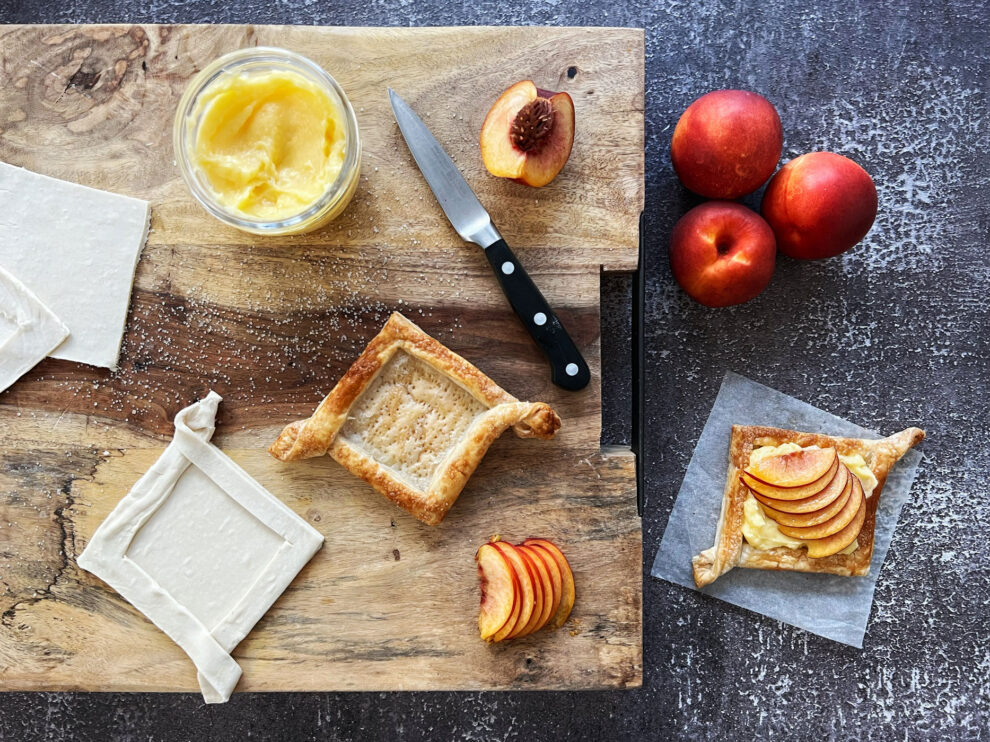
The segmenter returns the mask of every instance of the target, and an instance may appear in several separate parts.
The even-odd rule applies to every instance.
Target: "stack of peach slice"
[[[866,513],[866,500],[861,482],[840,460],[835,448],[808,447],[792,452],[765,458],[746,468],[740,478],[759,502],[766,516],[776,522],[782,534],[805,542],[809,557],[818,558],[829,556],[844,550],[856,540],[864,524]]]
[[[555,629],[563,625],[570,613],[575,599],[575,588],[572,572],[561,550],[547,540],[531,538],[516,546],[496,539],[481,546],[476,555],[481,586],[481,605],[479,617],[480,638],[494,642],[526,636],[547,625]]]

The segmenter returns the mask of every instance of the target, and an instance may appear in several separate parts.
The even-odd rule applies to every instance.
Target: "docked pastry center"
[[[428,489],[434,473],[451,451],[462,439],[474,421],[488,409],[461,386],[426,363],[401,350],[396,352],[352,407],[338,436],[353,447],[365,453],[420,490]]]
[[[835,448],[802,447],[792,442],[776,446],[765,446],[754,449],[740,479],[749,491],[743,507],[742,533],[747,543],[757,549],[764,550],[782,547],[793,549],[807,548],[809,557],[820,558],[836,554],[850,554],[858,548],[858,537],[865,520],[866,502],[877,485],[877,479],[860,454],[840,455]]]

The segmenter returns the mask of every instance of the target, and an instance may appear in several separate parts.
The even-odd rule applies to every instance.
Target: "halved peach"
[[[538,88],[532,81],[526,80],[512,85],[495,102],[484,120],[480,136],[481,156],[488,171],[495,176],[511,178],[527,185],[538,187],[546,185],[554,179],[568,160],[573,143],[575,124],[574,106],[570,95],[565,92],[556,93]]]
[[[791,487],[780,487],[768,484],[754,477],[747,470],[742,473],[743,482],[752,490],[759,492],[769,498],[780,500],[795,500],[808,498],[824,490],[832,482],[838,471],[839,461],[836,456],[830,468],[825,474],[809,484]]]
[[[515,549],[527,566],[534,589],[534,606],[532,615],[529,622],[515,638],[522,638],[538,630],[542,625],[540,621],[544,611],[544,604],[551,602],[551,596],[545,594],[543,581],[540,573],[528,550],[521,545],[516,545]]]
[[[548,622],[548,626],[555,629],[563,625],[571,613],[575,598],[575,585],[572,571],[566,558],[558,547],[551,542],[544,539],[527,539],[524,544],[543,549],[555,560],[561,572],[562,580],[561,600],[557,610]]]
[[[822,523],[807,527],[794,527],[778,524],[779,531],[784,534],[791,537],[806,540],[822,539],[838,532],[845,528],[854,518],[858,512],[864,500],[864,492],[859,479],[854,476],[853,491],[848,501],[841,511],[831,519]]]
[[[779,510],[772,506],[782,503],[786,506],[805,501],[782,501],[770,500],[761,496],[757,497],[765,514],[779,524],[794,527],[808,527],[823,523],[838,514],[847,503],[853,490],[853,476],[844,465],[833,481],[834,485],[843,487],[840,494],[830,503],[820,509],[793,513]],[[817,501],[810,504],[815,504],[829,493],[824,492],[809,499]]]
[[[530,622],[533,614],[535,603],[535,590],[528,566],[516,547],[506,542],[499,541],[492,544],[498,549],[512,566],[520,586],[520,594],[521,610],[515,625],[505,638],[512,639],[520,635]]]
[[[504,627],[511,617],[515,603],[516,577],[510,564],[500,552],[489,544],[483,544],[476,554],[481,592],[481,604],[479,616],[479,629],[482,639],[488,640]]]
[[[837,451],[834,447],[822,448],[808,447],[789,453],[768,457],[746,468],[746,473],[759,482],[778,488],[799,488],[818,481],[834,466],[837,459]]]
[[[807,541],[808,556],[812,558],[820,558],[830,556],[839,552],[851,545],[858,537],[865,521],[866,509],[866,502],[864,498],[853,520],[842,530],[824,538]]]
[[[542,594],[541,610],[532,628],[528,633],[532,633],[542,628],[553,614],[554,595],[552,579],[542,553],[533,547],[522,544],[516,548],[527,557],[534,569],[536,581],[540,588],[539,592]],[[534,616],[538,615],[534,608]]]

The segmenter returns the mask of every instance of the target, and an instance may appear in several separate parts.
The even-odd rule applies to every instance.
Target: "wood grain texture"
[[[505,438],[494,447],[441,527],[430,528],[394,508],[327,457],[284,465],[257,449],[227,451],[238,463],[326,536],[325,545],[233,654],[245,671],[238,690],[371,690],[457,688],[585,688],[638,685],[641,681],[640,527],[635,513],[634,460],[629,452],[604,452],[577,460],[565,451],[549,452],[530,442]],[[118,500],[160,454],[160,449],[129,449],[101,457],[96,469],[74,479],[63,520],[71,523],[62,546],[68,555],[53,573],[43,575],[47,588],[8,607],[2,616],[0,682],[4,688],[61,690],[196,691],[195,670],[183,652],[113,590],[75,565],[73,560]],[[516,542],[533,535],[551,535],[572,561],[579,596],[570,620],[557,632],[542,631],[520,641],[490,646],[477,637],[478,585],[473,551],[498,530],[503,538]],[[550,469],[566,487],[548,483],[535,489],[531,472]],[[30,556],[18,547],[17,558]]]
[[[176,646],[107,587],[75,566],[74,560],[99,522],[164,448],[177,411],[213,388],[224,397],[215,441],[328,537],[326,546],[235,653],[246,671],[240,690],[626,686],[641,683],[641,552],[631,454],[600,451],[599,271],[634,268],[643,189],[643,39],[641,31],[614,29],[369,29],[218,26],[0,27],[0,159],[52,176],[151,200],[152,230],[138,269],[118,371],[47,359],[0,397],[0,682],[4,689],[194,690],[192,666]],[[496,443],[442,526],[421,526],[328,459],[285,466],[263,452],[284,424],[310,413],[393,310],[399,310],[522,399],[547,401],[564,419],[558,439],[543,443],[505,438]],[[170,120],[187,79],[219,54],[248,45],[281,45],[302,53],[326,67],[345,88],[358,115],[364,146],[361,187],[341,219],[311,235],[262,239],[228,229],[204,213],[189,196],[173,164]],[[421,114],[450,152],[581,348],[593,372],[592,384],[577,395],[552,387],[544,360],[508,307],[481,252],[460,243],[419,174],[386,106],[385,84],[395,87]],[[579,600],[572,623],[553,636],[543,632],[515,645],[488,647],[476,637],[477,583],[472,554],[495,531],[512,540],[543,535],[559,541],[578,572]],[[520,76],[573,94],[578,110],[578,136],[569,165],[552,185],[538,191],[487,176],[477,154],[477,133],[489,103]]]

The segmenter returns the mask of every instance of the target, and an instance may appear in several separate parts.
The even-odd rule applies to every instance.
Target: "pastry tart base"
[[[268,451],[279,460],[286,461],[328,455],[424,523],[434,525],[441,522],[494,440],[511,427],[518,437],[552,439],[561,423],[548,404],[519,401],[470,363],[444,346],[399,313],[395,312],[309,419],[288,424]]]
[[[873,440],[838,437],[760,426],[733,426],[730,443],[728,472],[714,545],[692,558],[694,581],[699,588],[709,584],[734,567],[823,573],[847,576],[868,575],[873,553],[876,509],[887,477],[894,464],[926,435],[919,428],[909,428],[886,438]],[[743,537],[744,504],[749,492],[740,479],[740,474],[747,465],[753,449],[763,446],[776,446],[791,442],[801,446],[835,447],[840,455],[860,454],[879,482],[866,503],[866,518],[858,539],[858,547],[851,554],[836,554],[821,558],[810,558],[804,548],[795,549],[781,547],[765,550],[757,549],[748,544]]]

